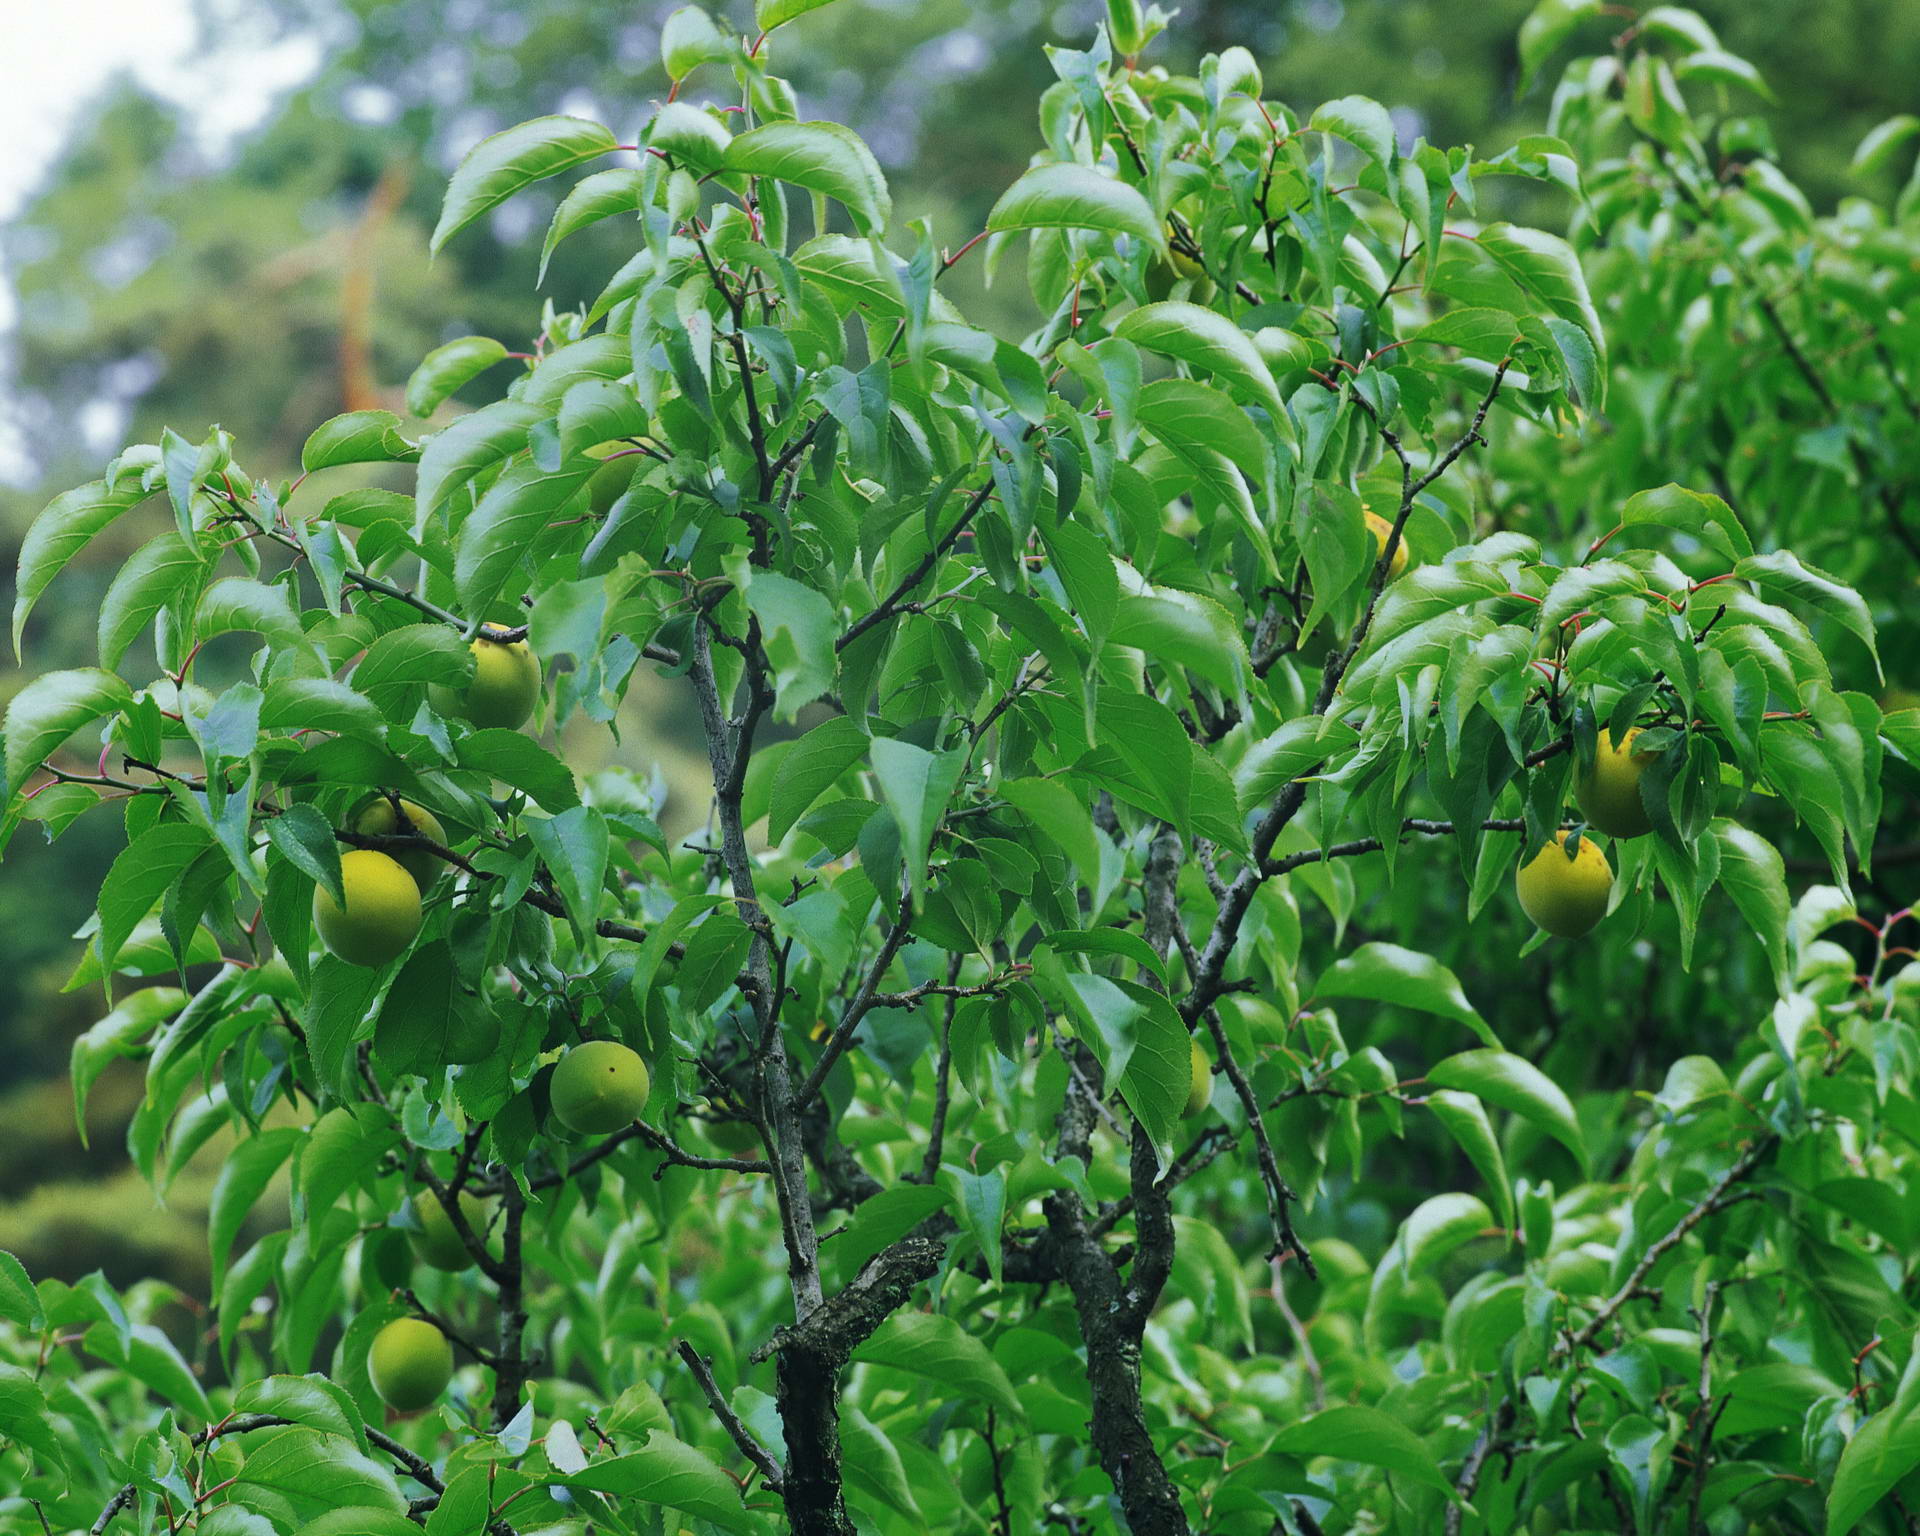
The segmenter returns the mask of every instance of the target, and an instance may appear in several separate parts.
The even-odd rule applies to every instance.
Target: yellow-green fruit
[[[650,1075],[642,1058],[629,1047],[614,1041],[591,1041],[569,1049],[556,1065],[551,1084],[552,1110],[565,1126],[578,1133],[592,1135],[612,1133],[636,1120],[650,1092]]]
[[[470,642],[475,665],[473,680],[461,691],[436,685],[429,692],[434,709],[443,716],[459,715],[478,728],[518,729],[531,717],[540,689],[540,670],[538,661],[524,642],[502,642],[483,633]]]
[[[1393,530],[1393,522],[1369,510],[1363,510],[1363,516],[1376,545],[1376,561],[1385,551]],[[1401,576],[1408,567],[1409,553],[1404,530],[1388,568],[1388,580],[1394,580]]]
[[[340,858],[346,906],[338,905],[323,885],[315,888],[312,911],[314,924],[327,948],[342,960],[368,967],[381,967],[405,951],[421,927],[422,915],[419,888],[411,874],[387,854],[373,850],[351,850]]]
[[[1554,839],[1516,872],[1516,889],[1521,904],[1528,917],[1543,930],[1561,937],[1576,938],[1590,931],[1607,912],[1614,875],[1603,851],[1589,838],[1582,836],[1576,855],[1570,859],[1564,850],[1569,834],[1556,831]]]
[[[1191,1074],[1190,1091],[1182,1114],[1187,1117],[1193,1117],[1205,1111],[1211,1102],[1212,1086],[1212,1071],[1210,1062],[1196,1036],[1190,1038]]]
[[[411,801],[401,799],[397,816],[393,799],[381,794],[368,802],[355,819],[354,830],[366,836],[392,836],[416,834],[446,847],[449,840],[443,824],[430,812]],[[442,860],[423,850],[394,850],[389,855],[412,875],[422,893],[430,888],[444,867]]]
[[[1629,838],[1647,834],[1653,827],[1641,796],[1641,776],[1658,754],[1633,752],[1633,742],[1642,732],[1636,728],[1630,729],[1616,746],[1606,730],[1599,737],[1594,764],[1576,774],[1574,781],[1574,798],[1586,820],[1594,827],[1612,837]]]
[[[398,1412],[412,1412],[429,1406],[445,1391],[454,1370],[451,1344],[436,1326],[417,1318],[401,1318],[386,1325],[375,1336],[366,1361],[373,1387],[383,1402]]]
[[[595,514],[605,514],[630,487],[633,479],[636,459],[629,454],[608,461],[592,474],[587,483],[588,508]]]
[[[434,1268],[449,1272],[458,1272],[471,1267],[474,1261],[438,1198],[428,1189],[415,1194],[412,1204],[420,1227],[406,1231],[409,1242],[418,1259]],[[459,1197],[460,1208],[467,1225],[477,1236],[484,1238],[490,1215],[487,1201],[464,1191]]]

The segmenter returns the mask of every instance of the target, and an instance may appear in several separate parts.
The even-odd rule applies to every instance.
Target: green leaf
[[[340,851],[332,827],[314,806],[306,803],[296,803],[286,807],[280,816],[267,818],[266,825],[269,839],[283,857],[328,891],[335,902],[344,907],[346,900],[342,883]]]
[[[546,864],[582,944],[595,924],[610,852],[610,839],[604,815],[592,807],[576,805],[544,821],[529,820],[528,831],[537,852]]]
[[[411,718],[420,696],[419,690],[430,684],[462,686],[472,678],[473,662],[470,647],[457,630],[443,624],[423,623],[392,629],[371,644],[351,675],[354,688],[393,718]]]
[[[1271,371],[1249,335],[1232,321],[1210,309],[1180,300],[1148,304],[1131,312],[1115,327],[1115,335],[1215,374],[1243,389],[1265,408],[1277,423],[1289,419]]]
[[[1560,1086],[1526,1059],[1496,1048],[1463,1052],[1442,1060],[1427,1072],[1427,1080],[1436,1087],[1458,1089],[1474,1094],[1487,1103],[1521,1116],[1567,1147],[1584,1171],[1588,1166],[1588,1153],[1572,1103]]]
[[[1138,405],[1138,421],[1200,479],[1207,490],[1233,513],[1245,529],[1249,541],[1270,576],[1277,576],[1278,567],[1272,537],[1260,522],[1245,476],[1259,477],[1265,469],[1266,450],[1246,413],[1221,392],[1191,380],[1163,379],[1142,389]]]
[[[543,283],[552,254],[562,240],[600,220],[624,214],[636,216],[642,205],[644,190],[644,173],[637,167],[618,167],[589,175],[575,185],[556,209],[542,246],[536,283]],[[411,384],[408,403],[412,409]]]
[[[1540,230],[1500,222],[1484,228],[1475,239],[1479,248],[1530,294],[1545,313],[1556,315],[1580,327],[1591,344],[1603,379],[1605,375],[1606,341],[1577,256],[1564,239]],[[1605,403],[1603,398],[1589,402],[1597,408]]]
[[[1386,942],[1370,942],[1338,960],[1321,976],[1314,989],[1315,997],[1352,997],[1412,1008],[1446,1017],[1463,1024],[1491,1046],[1499,1045],[1490,1027],[1468,1001],[1455,974],[1430,956]]]
[[[834,0],[756,0],[755,7],[756,23],[762,31],[769,31],[789,21],[830,4]]]
[[[912,1522],[915,1529],[929,1528],[913,1494],[899,1451],[891,1439],[859,1410],[848,1405],[841,1408],[840,1433],[844,1470],[849,1490],[856,1503],[873,1503],[883,1510],[891,1510]]]
[[[1855,150],[1849,168],[1855,176],[1875,174],[1884,169],[1905,145],[1920,137],[1920,117],[1910,113],[1899,113],[1879,123],[1862,138]]]
[[[497,727],[471,732],[456,744],[456,757],[461,767],[481,770],[525,793],[552,816],[580,803],[579,790],[571,770],[557,756],[523,733]]]
[[[619,141],[604,126],[570,116],[548,116],[525,122],[484,139],[466,157],[449,182],[439,220],[430,240],[430,251],[436,254],[454,233],[533,182],[555,175],[616,148]]]
[[[42,1328],[45,1320],[39,1297],[24,1267],[13,1254],[0,1250],[0,1317],[27,1331],[36,1332]]]
[[[582,458],[568,461],[559,472],[547,473],[530,461],[516,463],[500,476],[460,527],[455,544],[455,587],[469,614],[487,614],[510,577],[526,562],[530,546],[556,510],[569,499],[599,467],[597,461]]]
[[[179,875],[213,844],[210,834],[197,823],[177,821],[156,824],[134,839],[115,859],[101,885],[98,903],[100,922],[98,937],[103,971],[111,972],[123,944]]]
[[[682,6],[669,14],[662,28],[660,50],[663,64],[670,81],[679,82],[701,64],[725,61],[737,52],[735,44],[721,33],[709,15],[700,6]]]
[[[1834,577],[1804,564],[1793,552],[1784,549],[1740,559],[1735,569],[1739,577],[1795,598],[1823,614],[1860,639],[1872,656],[1877,674],[1882,677],[1874,622],[1868,605],[1857,591]]]
[[[559,418],[560,443],[562,455],[574,455],[610,440],[644,435],[650,426],[646,410],[630,384],[607,379],[586,379],[573,386],[563,398]],[[631,456],[612,461],[632,469],[638,459]]]
[[[1128,184],[1084,166],[1064,163],[1038,166],[1026,172],[997,201],[988,218],[987,229],[995,233],[1025,229],[1078,228],[1131,237],[1162,253],[1167,245],[1163,225],[1143,195]]]
[[[1423,1442],[1401,1422],[1376,1408],[1355,1404],[1329,1408],[1285,1426],[1268,1445],[1269,1451],[1305,1457],[1324,1456],[1381,1467],[1425,1486],[1436,1488],[1458,1501],[1452,1486]]]
[[[424,441],[415,485],[417,516],[423,524],[444,512],[453,493],[496,464],[525,449],[531,427],[551,417],[551,409],[508,398],[461,417]]]
[[[420,418],[430,417],[439,406],[467,383],[508,356],[506,346],[491,337],[465,336],[446,343],[428,353],[411,375],[406,386],[406,402],[409,412]],[[542,268],[544,273],[545,255],[543,251]]]
[[[104,666],[116,666],[134,640],[148,627],[160,610],[202,578],[211,567],[196,539],[186,539],[171,529],[142,546],[115,575],[101,601],[97,622],[98,653]]]
[[[851,716],[833,716],[806,733],[779,760],[771,790],[767,835],[770,843],[782,843],[791,829],[829,787],[866,756],[868,738]]]
[[[1514,1197],[1503,1154],[1483,1105],[1474,1095],[1440,1089],[1427,1094],[1428,1106],[1457,1142],[1487,1183],[1498,1206],[1501,1226],[1511,1230],[1515,1225]]]
[[[214,1288],[218,1290],[237,1234],[271,1182],[307,1134],[304,1127],[281,1126],[240,1141],[223,1164],[212,1193],[207,1219]]]
[[[1765,947],[1774,976],[1783,982],[1788,972],[1788,922],[1791,911],[1784,861],[1776,848],[1766,839],[1735,822],[1724,818],[1713,821],[1712,830],[1720,850],[1719,881]]]
[[[1542,62],[1562,45],[1584,18],[1603,14],[1605,0],[1541,0],[1522,24],[1519,33],[1520,83],[1523,90]]]
[[[789,721],[833,686],[835,672],[835,619],[832,605],[822,592],[775,572],[755,570],[745,594],[748,606],[760,620],[764,645],[775,672],[776,718]]]
[[[682,101],[662,105],[647,130],[648,148],[672,157],[695,170],[704,171],[724,166],[731,135],[712,112]]]
[[[1080,877],[1089,887],[1098,888],[1101,876],[1100,840],[1085,802],[1063,783],[1051,779],[1029,778],[1005,781],[1000,787],[1002,796],[1026,816],[1072,860]]]
[[[968,1235],[972,1237],[985,1259],[994,1282],[1001,1283],[1003,1258],[1001,1235],[1006,1216],[1007,1184],[1005,1174],[996,1168],[979,1175],[953,1165],[941,1169],[940,1178],[953,1196],[953,1207]]]
[[[359,1507],[404,1515],[407,1502],[387,1467],[359,1451],[351,1439],[301,1426],[256,1431],[246,1437],[246,1460],[238,1475],[240,1488],[255,1487],[280,1496],[303,1523],[338,1508]]]
[[[729,1532],[752,1533],[761,1529],[744,1508],[739,1489],[728,1475],[700,1452],[656,1428],[640,1449],[623,1454],[599,1458],[565,1479],[566,1485],[656,1504],[711,1522]]]
[[[963,748],[935,754],[913,744],[888,738],[874,738],[871,748],[872,763],[883,801],[891,808],[900,830],[901,850],[906,860],[915,906],[924,905],[928,851],[965,765],[966,753]]]
[[[61,1443],[55,1432],[55,1420],[39,1386],[25,1370],[9,1363],[0,1363],[0,1438],[17,1444],[34,1453],[46,1467],[65,1473],[67,1464]]]
[[[1315,109],[1307,126],[1311,130],[1337,135],[1359,148],[1389,174],[1397,156],[1397,139],[1391,116],[1383,105],[1373,100],[1355,95],[1327,102]]]
[[[1629,498],[1622,513],[1621,523],[1629,528],[1653,523],[1679,528],[1706,541],[1737,562],[1752,555],[1752,542],[1737,515],[1720,497],[1690,490],[1671,483],[1655,489],[1640,492]]]
[[[1479,1198],[1463,1192],[1450,1192],[1430,1198],[1418,1205],[1401,1224],[1393,1247],[1382,1261],[1383,1265],[1395,1264],[1409,1279],[1425,1274],[1466,1243],[1480,1239],[1495,1224],[1490,1210]]]
[[[308,473],[336,466],[361,463],[413,462],[419,457],[419,448],[401,434],[399,419],[386,410],[362,410],[339,415],[322,424],[309,436],[302,450],[302,469]]]
[[[971,1397],[1019,1421],[1026,1415],[1003,1368],[980,1340],[965,1331],[953,1318],[937,1313],[895,1312],[854,1354],[854,1360],[896,1369],[929,1379],[941,1393]]]
[[[9,795],[16,797],[28,776],[38,769],[53,752],[82,727],[131,705],[133,692],[125,681],[113,673],[93,668],[78,668],[47,673],[27,684],[9,700],[5,717],[5,768]]]
[[[11,637],[19,659],[24,626],[38,600],[61,570],[98,534],[151,493],[137,486],[114,490],[104,481],[94,481],[77,487],[54,499],[34,520],[21,543],[16,578]]]
[[[204,640],[222,633],[255,631],[277,647],[308,651],[312,649],[285,586],[267,584],[241,577],[227,577],[213,583],[201,597],[195,617],[196,638]]]
[[[882,170],[864,141],[843,125],[827,122],[780,122],[767,124],[732,138],[726,153],[726,168],[740,173],[773,177],[842,202],[860,233],[877,238],[885,233],[891,214],[891,199]]]

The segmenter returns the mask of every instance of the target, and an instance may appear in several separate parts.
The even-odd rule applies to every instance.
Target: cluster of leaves
[[[224,1149],[209,1228],[216,1293],[188,1353],[159,1324],[178,1297],[0,1273],[0,1428],[25,1486],[7,1529],[698,1531],[1215,1531],[1854,1528],[1920,1461],[1905,1278],[1917,1004],[1894,915],[1863,958],[1826,939],[1872,861],[1885,779],[1920,750],[1920,720],[1845,685],[1879,664],[1872,607],[1718,494],[1642,479],[1558,538],[1515,526],[1531,491],[1469,470],[1535,462],[1604,407],[1612,370],[1601,312],[1570,243],[1480,212],[1505,176],[1588,196],[1567,141],[1531,138],[1492,160],[1399,139],[1383,106],[1351,96],[1294,114],[1237,47],[1178,77],[1140,61],[1162,17],[1120,0],[1088,50],[1054,49],[1039,152],[972,241],[947,251],[923,222],[895,232],[886,178],[857,136],[801,117],[767,37],[825,0],[760,0],[749,40],[688,6],[661,37],[671,91],[624,162],[571,185],[545,245],[616,217],[636,231],[634,256],[581,313],[551,313],[527,354],[472,336],[431,353],[407,389],[417,419],[490,370],[517,365],[503,398],[424,434],[378,410],[324,423],[290,486],[247,475],[224,433],[134,448],[44,513],[23,548],[14,635],[87,541],[129,513],[153,527],[100,606],[100,665],[37,676],[7,709],[5,835],[121,812],[129,844],[106,878],[74,982],[119,994],[73,1055],[77,1103],[113,1060],[145,1063],[129,1152],[160,1188],[209,1145]],[[1645,1099],[1570,1092],[1536,1062],[1537,1019],[1502,993],[1523,940],[1510,875],[1558,830],[1586,842],[1569,784],[1631,726],[1651,833],[1609,844],[1614,910],[1590,943],[1618,971],[1745,945],[1734,1060],[1687,1055]],[[714,797],[705,839],[670,846],[649,783],[621,766],[583,776],[535,737],[458,717],[483,624],[545,663],[542,728],[609,729],[638,666],[684,680],[705,723]],[[391,966],[351,966],[315,942],[315,890],[340,898],[342,845],[437,860],[419,936]],[[452,178],[436,246],[531,184],[623,149],[600,124],[550,116],[485,140]],[[624,1040],[654,1069],[643,1119],[585,1142],[548,1113],[555,1056],[588,1038]],[[385,1427],[365,1362],[375,1333],[405,1315],[441,1326],[463,1361],[444,1407]],[[1023,271],[1045,320],[1017,341],[969,326],[938,285],[964,259]],[[384,792],[427,808],[448,840],[355,831],[361,803]],[[1404,890],[1456,930],[1416,949],[1371,935]],[[419,1266],[420,1198],[444,1215],[478,1278]],[[1499,952],[1483,992],[1432,951],[1460,943],[1461,911]],[[340,466],[410,466],[412,490],[319,491]],[[1794,905],[1779,842],[1791,836],[1831,875]],[[1404,1141],[1414,1199],[1380,1200],[1366,1182]],[[240,1246],[257,1206],[284,1186],[289,1217]],[[726,106],[696,106],[690,83],[731,80]]]

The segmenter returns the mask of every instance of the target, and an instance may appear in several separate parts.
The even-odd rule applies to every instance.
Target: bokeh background
[[[521,196],[430,263],[425,248],[447,170],[484,134],[542,112],[575,112],[630,132],[666,89],[657,59],[662,0],[71,0],[0,0],[12,82],[0,115],[0,587],[9,586],[20,537],[35,511],[130,441],[153,441],[164,424],[198,442],[211,422],[231,430],[252,473],[287,474],[312,426],[343,409],[400,405],[405,378],[423,351],[462,333],[524,339],[539,329],[542,299],[564,308],[591,297],[626,253],[630,233],[607,221],[563,245],[540,296],[532,291],[539,240],[558,188]],[[161,1207],[125,1162],[122,1133],[140,1085],[135,1067],[111,1070],[92,1096],[90,1149],[76,1130],[64,1072],[72,1039],[100,1013],[98,987],[63,992],[79,925],[118,842],[112,818],[89,818],[50,849],[32,824],[17,835],[0,876],[0,1238],[36,1274],[73,1278],[99,1267],[118,1285],[152,1275],[202,1294],[210,1171],[188,1169]],[[1104,8],[1100,0],[843,0],[780,34],[776,68],[799,86],[805,115],[848,121],[872,142],[888,173],[900,222],[925,215],[952,246],[977,232],[992,201],[1026,164],[1038,95],[1051,79],[1042,45],[1085,47]],[[1186,0],[1159,53],[1171,65],[1238,41],[1254,49],[1271,95],[1302,105],[1357,91],[1393,107],[1402,135],[1494,151],[1546,121],[1549,85],[1519,90],[1515,35],[1533,0]],[[1782,89],[1771,116],[1785,168],[1824,213],[1849,193],[1850,150],[1873,124],[1912,105],[1920,67],[1920,4],[1903,0],[1695,0],[1730,48]],[[697,727],[662,690],[635,685],[624,750],[656,763],[667,788],[668,831],[686,832],[700,818]],[[27,645],[38,669],[91,662],[96,599],[129,547],[101,537],[36,617]],[[1017,331],[1027,315],[1015,264],[992,290],[971,262],[957,295],[982,323]],[[718,0],[709,10],[744,28],[750,0]],[[10,655],[0,662],[0,701],[20,684]]]

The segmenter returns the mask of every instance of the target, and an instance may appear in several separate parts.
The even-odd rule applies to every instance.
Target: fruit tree
[[[41,515],[20,556],[14,644],[87,541],[124,517],[143,536],[100,606],[97,663],[34,674],[5,712],[6,835],[117,816],[126,826],[73,977],[110,1010],[74,1047],[77,1108],[115,1060],[146,1073],[127,1149],[160,1192],[196,1156],[221,1162],[208,1220],[213,1294],[40,1279],[0,1256],[0,1530],[107,1533],[1067,1533],[1896,1531],[1920,1515],[1920,1364],[1913,1307],[1920,998],[1898,862],[1874,864],[1882,812],[1912,806],[1920,716],[1884,691],[1878,627],[1914,581],[1897,539],[1866,559],[1846,531],[1908,527],[1901,452],[1800,347],[1773,287],[1811,236],[1778,169],[1749,130],[1734,181],[1714,182],[1710,112],[1756,81],[1692,14],[1545,0],[1521,39],[1531,69],[1599,17],[1617,35],[1566,73],[1555,128],[1490,158],[1409,138],[1376,101],[1273,102],[1243,47],[1176,74],[1152,62],[1164,14],[1119,0],[1080,48],[1053,48],[1032,163],[971,232],[897,213],[875,155],[774,73],[783,31],[829,0],[758,0],[749,31],[685,6],[662,33],[663,98],[623,135],[576,117],[543,116],[478,143],[450,180],[435,249],[537,182],[565,176],[545,250],[605,219],[632,230],[632,258],[577,308],[550,302],[523,347],[467,335],[422,361],[400,414],[358,410],[317,426],[295,479],[256,473],[218,428],[131,447]],[[670,839],[629,685],[641,668],[667,678],[703,727],[711,792],[692,837]],[[1751,300],[1781,320],[1764,357],[1687,372],[1662,286],[1705,333]],[[1031,301],[1025,335],[972,326],[942,286],[967,261]],[[1732,466],[1704,441],[1662,462],[1660,380],[1688,423],[1729,395]],[[1861,217],[1849,301],[1913,281]],[[1655,244],[1690,241],[1738,285],[1636,265]],[[1818,509],[1781,462],[1820,435]],[[1915,355],[1904,319],[1878,338],[1895,381]]]

